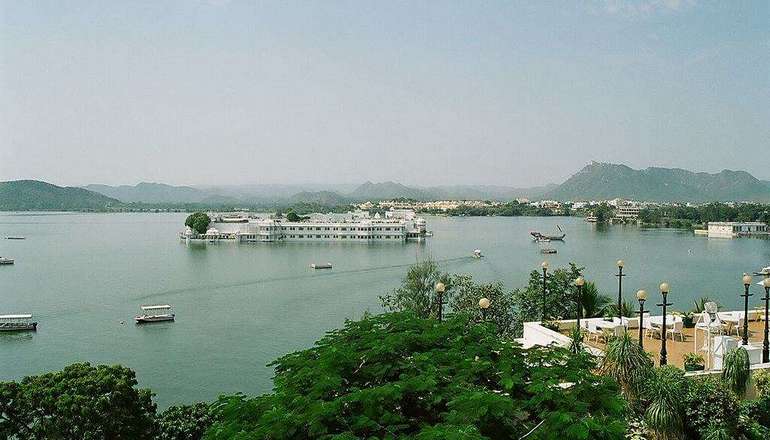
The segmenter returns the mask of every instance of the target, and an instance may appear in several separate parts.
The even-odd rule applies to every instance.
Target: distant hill
[[[128,203],[133,202],[156,203],[186,203],[211,202],[218,201],[218,197],[214,194],[209,192],[187,186],[172,186],[167,184],[142,182],[134,186],[126,185],[112,186],[97,184],[86,185],[84,188]]]
[[[350,200],[336,192],[330,191],[318,191],[314,192],[308,191],[304,191],[291,196],[287,201],[292,204],[299,203],[309,203],[332,206],[344,205],[350,203]]]
[[[550,184],[545,186],[528,188],[517,188],[505,186],[493,185],[459,185],[430,187],[423,190],[427,192],[435,199],[474,200],[489,200],[508,201],[520,198],[538,198],[547,192],[554,189],[558,186],[554,184]]]
[[[0,182],[0,211],[45,210],[98,210],[122,204],[119,200],[86,189],[75,187],[62,187],[36,180],[19,180],[13,181]]]
[[[349,196],[351,199],[359,201],[368,201],[385,200],[401,198],[420,200],[430,200],[436,198],[429,193],[423,190],[407,186],[391,181],[379,183],[373,183],[368,181],[355,189]]]
[[[688,170],[652,167],[642,170],[636,170],[624,165],[592,162],[560,185],[542,195],[542,199],[565,200],[597,200],[619,198],[649,201],[669,202],[682,201],[700,202],[719,201],[770,201],[770,182],[762,181],[744,171],[725,170],[714,174],[686,171]]]

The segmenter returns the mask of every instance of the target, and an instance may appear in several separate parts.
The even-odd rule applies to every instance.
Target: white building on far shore
[[[742,236],[757,235],[764,235],[770,233],[767,224],[760,222],[708,222],[708,238],[734,238]]]

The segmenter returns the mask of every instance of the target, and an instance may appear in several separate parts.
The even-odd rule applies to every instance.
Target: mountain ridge
[[[36,180],[16,180],[0,182],[0,211],[52,210],[70,211],[79,210],[101,210],[120,205],[119,200],[79,187],[63,187]]]

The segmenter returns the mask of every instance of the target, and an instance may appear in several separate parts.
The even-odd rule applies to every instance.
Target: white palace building
[[[220,241],[251,242],[349,242],[356,243],[421,241],[432,234],[426,230],[426,223],[424,219],[417,217],[413,210],[387,210],[384,217],[376,214],[372,217],[368,211],[358,211],[341,214],[312,214],[305,220],[295,222],[269,215],[245,217],[239,214],[208,214],[212,221],[205,234],[198,234],[189,227],[180,233],[180,239],[188,241],[192,240],[213,242]]]

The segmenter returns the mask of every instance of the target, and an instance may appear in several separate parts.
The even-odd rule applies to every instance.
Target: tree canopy
[[[153,438],[155,407],[150,390],[136,388],[137,383],[134,371],[121,366],[93,366],[88,363],[76,363],[66,367],[61,371],[27,377],[20,382],[0,382],[0,437],[34,440],[62,439],[67,440],[115,439],[138,440]]]
[[[211,220],[207,214],[202,212],[197,212],[190,215],[186,218],[185,225],[191,228],[195,231],[200,234],[204,234],[207,230]]]
[[[421,319],[410,313],[389,313],[347,323],[343,329],[332,331],[312,348],[285,356],[272,363],[276,370],[274,393],[254,398],[238,395],[222,397],[214,407],[218,419],[206,436],[212,439],[353,439],[357,438],[476,439],[516,439],[533,430],[533,438],[553,438],[614,439],[622,437],[626,425],[623,419],[625,407],[617,385],[613,380],[593,373],[594,359],[586,353],[575,355],[564,349],[555,347],[524,349],[499,337],[492,323],[476,323],[463,315],[455,315],[442,322],[432,319]]]

